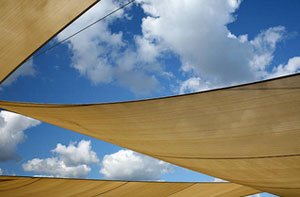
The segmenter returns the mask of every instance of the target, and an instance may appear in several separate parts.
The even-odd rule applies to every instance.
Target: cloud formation
[[[123,39],[123,32],[112,33],[109,26],[117,19],[127,17],[123,10],[121,10],[75,37],[68,41],[68,48],[72,51],[71,64],[72,67],[79,71],[80,75],[87,77],[94,84],[104,84],[111,83],[128,88],[134,93],[138,95],[146,95],[158,88],[158,81],[155,75],[150,73],[154,70],[158,69],[153,67],[146,68],[150,61],[152,63],[149,58],[145,61],[132,47],[128,42]],[[65,30],[59,34],[57,38],[60,40],[77,31],[88,24],[107,14],[116,8],[120,6],[123,1],[103,1],[94,7],[81,17]],[[150,56],[157,52],[149,46],[146,46],[139,50],[148,51]]]
[[[77,147],[76,148],[76,144],[69,144],[69,146],[66,146],[61,144],[57,144],[56,148],[51,151],[52,152],[57,154],[59,158],[59,160],[64,161],[64,163],[68,166],[73,166],[85,164],[97,163],[100,161],[99,160],[96,153],[95,152],[91,150],[91,143],[92,142],[83,140],[78,143]]]
[[[28,129],[35,126],[39,125],[41,122],[18,114],[2,110],[0,113],[0,162],[3,162],[11,160],[15,160],[16,161],[20,160],[20,156],[17,153],[17,145],[22,142],[26,139],[26,135],[24,134],[24,130]]]
[[[105,176],[103,177],[107,179],[120,180],[130,180],[134,181],[143,180],[161,180],[161,175],[164,174],[173,172],[171,165],[165,162],[134,152],[130,150],[121,150],[117,152],[109,155],[105,155],[102,162],[102,167],[99,172]]]
[[[287,33],[284,26],[272,27],[261,31],[254,39],[249,40],[247,35],[234,35],[226,26],[239,18],[234,14],[241,4],[241,0],[213,0],[209,1],[203,0],[164,1],[156,0],[137,0],[136,4],[142,8],[146,15],[142,20],[141,29],[142,35],[133,35],[133,40],[126,40],[124,36],[127,32],[112,32],[111,27],[117,19],[130,19],[127,12],[130,8],[120,11],[68,41],[68,46],[72,53],[72,67],[79,71],[82,76],[86,77],[95,84],[113,84],[128,88],[137,95],[148,95],[156,91],[163,90],[167,85],[171,87],[180,81],[175,93],[185,93],[255,81],[275,76],[297,72],[296,57],[290,59],[292,66],[279,65],[270,71],[277,45],[286,38]],[[121,5],[125,1],[102,1],[59,35],[57,39],[61,40],[69,35]],[[174,75],[172,65],[164,65],[163,61],[169,58],[168,54],[174,54],[181,62],[180,74]]]
[[[92,149],[90,141],[81,140],[77,145],[72,143],[67,146],[61,144],[57,144],[56,148],[50,151],[58,155],[56,157],[52,157],[44,159],[35,158],[26,162],[22,166],[25,171],[33,171],[40,174],[45,174],[47,176],[61,177],[72,178],[86,178],[91,170],[91,168],[87,165],[92,164],[99,163],[99,160],[96,154]],[[43,176],[45,175],[38,175]]]
[[[163,46],[160,48],[167,48],[179,55],[182,63],[182,69],[186,72],[190,72],[206,80],[213,81],[214,83],[229,82],[233,79],[240,80],[251,80],[253,76],[249,66],[247,60],[251,54],[251,45],[243,43],[237,38],[229,37],[230,32],[226,26],[229,23],[234,21],[232,14],[238,7],[240,3],[239,1],[229,1],[225,0],[217,1],[203,1],[199,0],[187,1],[166,1],[152,0],[150,1],[143,1],[142,6],[144,11],[150,15],[143,20],[142,29],[146,39],[155,39],[157,44]],[[231,72],[235,69],[235,73]]]
[[[208,89],[209,89],[210,85],[206,82],[206,83],[201,80],[200,77],[192,77],[186,80],[187,81],[182,82],[180,86],[179,93],[182,94],[189,92],[195,92],[202,91]]]
[[[182,64],[181,69],[184,76],[192,76],[180,84],[179,93],[184,93],[248,82],[266,78],[271,75],[267,72],[267,68],[272,62],[277,44],[285,39],[286,31],[283,26],[272,27],[262,31],[252,40],[248,40],[248,35],[242,35],[236,36],[227,28],[227,24],[234,22],[236,18],[233,14],[239,7],[241,1],[237,0],[226,0],[210,1],[196,0],[170,1],[147,0],[140,1],[144,11],[150,15],[143,20],[142,28],[144,39],[150,39],[155,40],[155,44],[157,48],[165,48],[179,55]],[[293,73],[297,70],[293,67],[289,73]]]
[[[39,173],[44,173],[47,175],[58,177],[75,178],[86,178],[91,169],[86,165],[68,166],[62,161],[57,158],[53,157],[53,158],[40,159],[36,158],[31,160],[24,164],[22,166],[25,171],[33,171]]]
[[[270,78],[278,77],[286,75],[295,73],[300,71],[300,57],[295,57],[290,59],[286,65],[283,65],[281,64],[276,67],[273,68],[272,72],[267,74],[267,77]]]

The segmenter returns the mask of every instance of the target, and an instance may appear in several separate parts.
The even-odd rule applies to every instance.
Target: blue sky
[[[45,103],[95,103],[125,101],[187,93],[250,82],[299,72],[300,66],[300,36],[299,9],[300,4],[299,0],[245,0],[241,2],[233,0],[211,1],[172,1],[147,0],[136,2],[126,9],[116,13],[64,43],[24,64],[19,70],[1,85],[0,100]],[[0,141],[0,167],[2,174],[59,176],[104,179],[124,179],[139,180],[144,177],[149,180],[184,181],[214,181],[214,178],[147,158],[141,155],[125,150],[120,147],[51,125],[2,111],[0,115],[0,127],[3,137]],[[103,16],[116,8],[126,1],[113,1],[103,0],[41,49],[45,49]],[[121,175],[117,169],[128,167],[128,174]],[[145,174],[145,168],[151,168],[155,173]],[[72,159],[75,154],[77,159]]]

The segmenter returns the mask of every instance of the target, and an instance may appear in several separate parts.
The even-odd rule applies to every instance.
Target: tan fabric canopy
[[[0,107],[59,126],[134,150],[196,171],[228,180],[282,196],[295,196],[300,195],[300,106],[300,74],[289,77],[254,84],[195,94],[142,101],[105,104],[77,105],[55,105],[0,102]],[[38,1],[24,0],[0,1],[0,35],[5,39],[0,39],[0,83],[37,49],[95,2],[97,0],[42,0]],[[0,187],[2,192],[30,192],[36,191],[51,195],[47,192],[51,185],[52,192],[58,192],[58,184],[62,186],[60,191],[73,191],[82,187],[75,187],[75,180],[1,177]],[[111,189],[96,190],[100,193],[115,189],[109,193],[118,191],[118,195],[125,191],[141,192],[145,191],[158,192],[169,191],[157,188],[158,183],[113,182],[97,181],[90,181],[88,185],[84,183],[82,189],[89,192],[93,190],[91,185],[104,184]],[[198,184],[186,186],[167,187],[173,189],[171,193],[178,192],[177,194],[190,195],[202,190]],[[229,191],[225,182],[218,185],[224,185],[223,192]],[[183,192],[191,192],[186,194],[177,191],[188,186]],[[167,185],[176,183],[163,183]],[[131,185],[144,185],[136,187]],[[26,186],[21,184],[26,182]],[[48,183],[40,186],[44,182]]]
[[[157,196],[161,197],[166,196],[186,196],[193,197],[191,196],[216,197],[236,197],[254,194],[261,192],[254,189],[232,183],[187,183],[165,182],[139,182],[117,181],[94,180],[78,179],[41,178],[25,177],[0,176],[0,196],[77,196],[118,196],[131,197],[135,196],[140,197],[152,196]]]
[[[300,90],[300,74],[293,76],[241,86],[206,92],[165,98],[140,101],[102,104],[70,105],[17,103],[0,101],[0,108],[15,112],[112,143],[121,146],[206,174],[282,196],[295,196],[300,195]]]
[[[92,5],[99,0],[41,0],[36,1],[28,0],[2,0],[0,3],[0,33],[1,37],[0,42],[0,83],[13,71],[27,58],[37,49],[49,40],[63,28]]]

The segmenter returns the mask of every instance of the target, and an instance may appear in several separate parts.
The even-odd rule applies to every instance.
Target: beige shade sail
[[[102,140],[149,155],[186,168],[233,182],[282,196],[295,196],[300,195],[300,84],[300,74],[292,76],[245,85],[193,94],[139,101],[101,104],[66,105],[52,104],[40,104],[20,103],[1,101],[0,108],[15,112]]]
[[[247,187],[232,183],[192,183],[184,182],[186,183],[178,182],[142,182],[120,181],[95,180],[81,179],[44,178],[38,177],[24,177],[0,176],[0,196],[110,196],[147,197],[145,196],[153,197],[157,196],[161,197],[168,196],[180,196],[184,197],[188,196],[193,197],[191,196],[216,197],[237,197],[260,193],[260,191]]]
[[[0,33],[1,37],[0,42],[0,83],[7,77],[41,46],[49,40],[61,30],[95,3],[100,0],[37,0],[0,0]]]

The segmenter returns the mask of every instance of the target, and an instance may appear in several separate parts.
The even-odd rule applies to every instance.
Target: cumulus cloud
[[[55,158],[38,159],[38,158],[33,159],[22,165],[24,170],[27,171],[33,171],[35,172],[49,174],[57,177],[86,178],[91,169],[86,165],[68,166],[62,161],[57,158],[53,157]]]
[[[179,55],[183,65],[189,65],[189,69],[186,67],[182,69],[187,72],[192,72],[205,80],[211,81],[215,83],[231,83],[233,79],[243,81],[253,79],[254,77],[248,62],[252,52],[252,48],[250,43],[242,41],[234,36],[227,36],[232,35],[226,26],[229,23],[234,21],[232,14],[238,7],[240,3],[239,1],[203,1],[199,0],[189,1],[163,1],[155,0],[153,1],[143,1],[142,8],[150,15],[143,20],[142,28],[145,37],[155,39],[158,45],[162,45]]]
[[[117,152],[109,155],[105,155],[102,162],[102,167],[100,173],[104,175],[104,178],[108,179],[121,180],[161,180],[161,175],[164,174],[173,172],[171,165],[165,162],[157,160],[129,150],[121,150]]]
[[[276,27],[272,27],[264,31],[263,31],[254,38],[254,40],[250,41],[251,45],[253,46],[254,52],[253,58],[250,61],[250,65],[253,70],[256,74],[257,77],[265,77],[263,76],[267,74],[266,68],[272,61],[274,57],[273,54],[275,52],[277,43],[284,39],[285,35],[285,28],[282,26],[278,26]]]
[[[241,4],[241,0],[213,0],[209,1],[203,0],[164,1],[156,0],[137,0],[137,4],[143,9],[146,14],[142,21],[141,30],[143,35],[134,35],[132,40],[126,40],[123,35],[127,32],[112,32],[110,27],[116,20],[121,18],[126,19],[128,8],[117,13],[70,40],[68,46],[72,53],[72,67],[79,71],[81,75],[91,80],[93,84],[110,83],[129,88],[135,94],[146,95],[161,90],[161,79],[168,79],[171,87],[174,81],[170,80],[174,74],[166,70],[163,60],[168,58],[168,54],[175,54],[181,62],[181,74],[184,79],[177,89],[177,93],[183,93],[231,85],[259,80],[270,76],[269,67],[272,63],[276,47],[286,36],[286,29],[282,26],[273,27],[261,31],[254,39],[249,40],[247,35],[234,35],[226,26],[238,19],[234,14]],[[96,6],[64,31],[57,36],[61,40],[114,9],[125,1],[103,1]],[[280,73],[296,72],[297,69],[286,68],[282,66],[272,72],[274,76]]]
[[[123,11],[120,11],[109,17],[109,20],[103,21],[83,32],[79,35],[72,38],[68,43],[68,45],[72,52],[72,66],[79,71],[81,75],[88,77],[92,82],[96,84],[101,83],[108,83],[112,81],[113,69],[110,63],[110,54],[113,52],[118,50],[124,44],[121,39],[122,33],[116,34],[111,33],[108,29],[109,22],[122,15]],[[95,6],[86,13],[58,35],[58,39],[61,40],[73,33],[81,29],[92,22],[98,19],[116,8],[119,5],[111,1],[103,1]]]
[[[44,159],[35,158],[23,164],[22,166],[25,171],[33,171],[37,173],[46,174],[46,176],[62,177],[77,178],[86,178],[91,170],[88,164],[92,164],[99,163],[99,160],[96,154],[92,149],[90,141],[81,140],[77,145],[72,143],[67,146],[61,144],[57,144],[56,148],[50,151],[58,155],[56,157],[52,157]],[[37,175],[40,176],[45,176],[43,175]]]
[[[158,81],[152,72],[153,67],[145,68],[150,61],[151,57],[140,56],[138,52],[133,49],[133,46],[127,46],[130,44],[124,40],[122,32],[116,33],[112,33],[109,27],[115,20],[121,17],[126,17],[123,9],[122,11],[117,12],[105,20],[92,27],[73,38],[68,42],[68,46],[72,53],[71,61],[72,62],[71,66],[77,70],[78,70],[81,75],[88,78],[95,85],[102,83],[102,84],[113,83],[128,88],[137,95],[146,95],[158,88]],[[121,5],[125,1],[103,1],[98,4],[81,17],[65,30],[58,35],[58,39],[61,40],[85,26],[110,12]],[[147,46],[141,45],[145,47],[137,47],[142,51],[147,52],[153,56],[156,54],[155,49],[151,48],[152,45],[148,44]]]
[[[22,142],[26,139],[26,135],[24,134],[24,130],[31,128],[40,124],[40,121],[36,120],[14,113],[6,111],[2,110],[4,111],[0,111],[0,162],[3,162],[11,160],[20,160],[20,156],[17,153],[17,145]]]
[[[285,27],[281,26],[273,27],[262,31],[252,40],[248,40],[248,35],[235,35],[227,28],[227,24],[234,22],[236,18],[233,13],[239,8],[241,1],[237,0],[219,0],[215,1],[195,0],[171,1],[147,0],[140,1],[144,10],[149,16],[143,19],[142,27],[143,35],[143,39],[152,41],[155,40],[155,47],[159,49],[169,50],[179,55],[182,64],[181,69],[184,76],[193,75],[180,84],[179,93],[203,90],[209,88],[221,87],[263,79],[269,76],[268,68],[271,64],[274,57],[274,53],[279,42],[285,39],[286,35]],[[294,60],[289,67],[280,66],[273,71],[274,75],[293,73],[299,68],[295,68],[296,60],[290,59]]]
[[[57,144],[56,148],[52,150],[52,152],[57,153],[59,157],[60,160],[65,162],[64,163],[68,166],[73,166],[85,164],[94,163],[98,163],[99,161],[97,154],[93,151],[90,149],[92,148],[90,144],[92,142],[83,140],[78,143],[77,147],[76,148],[76,144],[71,144],[68,146],[63,145],[59,143],[60,144]]]
[[[288,63],[285,65],[280,64],[279,66],[273,68],[272,72],[267,74],[268,79],[269,78],[272,78],[286,75],[291,74],[298,72],[299,72],[300,68],[300,57],[296,57],[289,59]]]
[[[181,94],[192,92],[196,92],[206,90],[211,88],[210,84],[201,80],[200,77],[192,77],[187,80],[181,83],[179,91],[180,95]]]
[[[24,76],[34,76],[36,72],[34,68],[33,60],[32,59],[26,62],[22,65],[15,71],[1,84],[0,89],[1,90],[6,86],[8,86],[15,82],[19,77]]]

